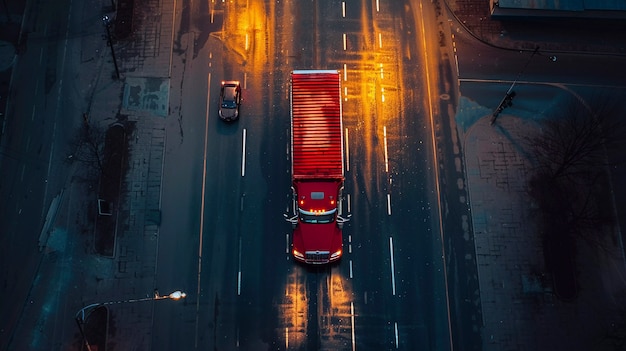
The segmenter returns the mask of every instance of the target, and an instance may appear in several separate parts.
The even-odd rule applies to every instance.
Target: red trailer
[[[292,187],[294,199],[294,217],[285,216],[293,227],[292,253],[295,259],[310,264],[323,264],[338,260],[342,254],[342,233],[343,223],[348,220],[341,216],[341,199],[344,179],[343,154],[342,112],[339,70],[294,70],[291,75],[291,147],[292,169]]]

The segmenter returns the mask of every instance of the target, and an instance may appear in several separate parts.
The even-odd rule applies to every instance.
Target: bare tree
[[[624,130],[623,123],[617,119],[615,104],[605,99],[597,98],[588,105],[583,104],[577,100],[573,99],[567,102],[563,110],[545,122],[544,134],[532,139],[532,144],[534,149],[539,171],[549,177],[556,179],[564,178],[573,182],[584,179],[586,174],[593,168],[607,165],[606,150],[612,147],[618,139],[623,137],[619,132]]]
[[[105,133],[102,128],[89,123],[86,117],[84,117],[84,124],[77,130],[72,146],[74,153],[70,157],[71,160],[81,162],[95,168],[100,173],[103,171],[103,150],[105,137]]]
[[[560,239],[576,235],[595,244],[601,243],[598,236],[602,231],[597,228],[613,221],[612,201],[607,167],[610,163],[607,153],[624,139],[624,125],[619,118],[616,104],[607,97],[596,97],[587,105],[574,98],[566,102],[563,109],[545,122],[542,134],[528,140],[531,146],[536,164],[535,173],[530,182],[531,194],[535,199],[544,218],[552,223],[546,227],[559,229]],[[555,233],[545,233],[551,236]]]

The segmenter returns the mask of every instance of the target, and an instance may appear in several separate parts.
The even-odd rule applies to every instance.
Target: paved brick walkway
[[[533,168],[525,138],[539,133],[539,126],[533,122],[509,115],[501,115],[496,124],[491,127],[488,115],[479,120],[466,131],[464,144],[467,179],[473,223],[480,287],[483,321],[482,335],[484,351],[519,350],[555,350],[592,349],[606,333],[615,317],[616,299],[624,288],[624,262],[618,246],[613,253],[597,252],[585,244],[578,244],[578,256],[586,259],[576,261],[581,289],[577,298],[571,302],[559,300],[552,292],[552,283],[546,270],[541,239],[533,203],[527,191],[527,177]]]
[[[109,49],[105,47],[103,72],[94,84],[96,89],[90,109],[93,122],[105,126],[119,119],[132,127],[129,149],[128,171],[122,181],[115,253],[110,262],[103,262],[101,271],[90,272],[99,276],[95,295],[90,296],[90,301],[120,301],[139,298],[151,297],[155,288],[155,276],[159,235],[161,181],[165,148],[165,120],[169,107],[169,77],[172,43],[174,0],[134,0],[133,32],[129,37],[114,43],[121,79],[117,81],[111,79],[114,71]],[[123,322],[123,327],[113,328],[109,333],[108,345],[121,350],[152,349],[152,303],[134,303],[123,308],[110,308],[110,320]],[[84,43],[85,48],[100,44],[92,41]],[[86,60],[84,68],[88,70],[93,63]],[[102,0],[104,7],[108,1]]]

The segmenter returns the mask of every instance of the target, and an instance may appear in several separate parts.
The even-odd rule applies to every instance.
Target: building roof
[[[622,0],[490,0],[492,16],[513,17],[561,17],[584,18],[604,18],[611,19],[626,18],[626,1]]]

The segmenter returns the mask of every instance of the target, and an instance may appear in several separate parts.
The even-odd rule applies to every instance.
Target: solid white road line
[[[392,293],[395,297],[396,294],[395,281],[395,266],[394,259],[393,240],[391,236],[389,239],[390,248],[391,268],[392,288]]]
[[[246,148],[246,130],[244,127],[243,131],[242,142],[242,155],[241,172],[241,176],[244,177],[245,175],[245,168]]]
[[[351,323],[352,349],[354,351],[355,349],[355,328],[354,307],[353,302],[351,302]]]
[[[384,143],[384,152],[385,168],[385,172],[389,172],[388,150],[387,137],[386,126],[383,127]]]
[[[347,172],[350,170],[349,165],[350,158],[349,157],[349,139],[348,128],[345,128],[345,144],[346,162],[346,170]]]
[[[202,257],[204,218],[206,182],[206,178],[207,172],[206,173],[207,158],[208,136],[209,112],[210,91],[211,83],[211,73],[209,73],[207,77],[207,94],[205,112],[205,126],[204,145],[203,166],[202,183],[200,217],[199,236],[198,259],[197,287],[196,304],[195,338],[195,347],[197,348],[199,340],[199,324],[201,287]]]
[[[391,207],[391,203],[390,194],[387,194],[387,205],[388,215],[391,215],[392,214]]]
[[[397,322],[394,323],[395,339],[395,343],[396,349],[398,348],[399,344],[398,327],[398,326]]]
[[[239,241],[239,249],[238,268],[238,279],[237,290],[237,294],[239,297],[241,293],[242,273],[241,265],[242,255],[242,240],[240,236]]]

